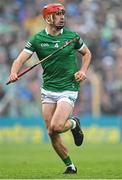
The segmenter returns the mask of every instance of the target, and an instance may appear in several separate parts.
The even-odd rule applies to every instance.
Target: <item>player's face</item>
[[[65,21],[65,11],[61,10],[63,11],[60,11],[56,12],[53,16],[54,21],[53,24],[57,29],[62,29],[64,27]]]

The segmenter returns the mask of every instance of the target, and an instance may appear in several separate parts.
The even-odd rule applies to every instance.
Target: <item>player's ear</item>
[[[53,22],[53,18],[52,14],[50,15],[48,15],[45,20],[47,20],[45,21],[49,24],[52,24]]]

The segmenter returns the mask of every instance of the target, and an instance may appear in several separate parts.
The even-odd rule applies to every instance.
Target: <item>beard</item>
[[[56,28],[57,30],[61,30],[64,26],[65,25],[58,25],[60,26],[56,26]]]

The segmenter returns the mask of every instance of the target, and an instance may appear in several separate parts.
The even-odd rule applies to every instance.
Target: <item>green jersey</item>
[[[83,47],[84,45],[83,41],[77,33],[73,32],[66,28],[63,28],[60,34],[61,35],[53,36],[49,34],[48,33],[46,29],[45,29],[33,36],[26,45],[24,50],[29,53],[37,52],[36,53],[39,59],[40,60],[44,58],[55,51],[73,38],[75,37],[79,37],[79,40],[71,44],[57,53],[47,60],[46,59],[43,63],[42,61],[43,75],[43,88],[46,90],[57,92],[68,91],[78,91],[79,89],[79,83],[75,81],[74,74],[78,71],[77,62],[76,50],[77,50]]]

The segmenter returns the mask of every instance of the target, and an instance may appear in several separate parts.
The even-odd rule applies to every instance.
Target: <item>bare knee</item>
[[[61,124],[54,124],[50,125],[50,127],[48,128],[48,132],[49,136],[52,136],[57,133],[61,133],[63,129],[63,125]]]
[[[58,133],[62,132],[63,126],[65,125],[61,124],[53,124],[51,127],[53,131]]]

